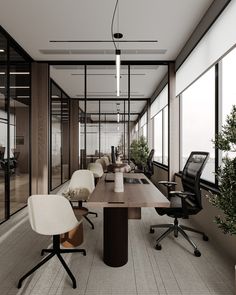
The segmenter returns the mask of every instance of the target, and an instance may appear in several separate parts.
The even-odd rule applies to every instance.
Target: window
[[[140,123],[140,129],[141,133],[140,135],[146,138],[144,139],[147,139],[147,113],[146,111],[142,117],[141,116]]]
[[[153,129],[153,147],[155,152],[154,153],[154,161],[156,161],[161,164],[168,165],[168,104],[168,90],[167,86],[166,86],[151,105],[151,109],[150,111]]]
[[[166,106],[163,110],[163,162],[162,162],[163,164],[168,165],[168,106]]]
[[[182,116],[181,133],[181,157],[180,162],[182,170],[191,151],[205,151],[210,153],[210,157],[203,172],[202,177],[204,179],[211,182],[215,182],[215,150],[212,141],[215,135],[215,67],[213,67],[181,94],[181,112]]]
[[[227,56],[222,59],[222,99],[221,103],[222,107],[222,111],[221,114],[222,120],[219,121],[219,125],[221,126],[225,124],[227,115],[229,115],[232,110],[233,103],[234,104],[236,104],[236,88],[235,84],[236,70],[236,49],[233,49]],[[228,156],[234,156],[233,153],[228,153]]]
[[[162,138],[162,112],[161,110],[154,118],[154,151],[155,149],[154,156],[154,160],[158,162],[162,163],[162,143],[163,145]]]

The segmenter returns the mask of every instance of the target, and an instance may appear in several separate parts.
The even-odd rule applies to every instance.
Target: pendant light
[[[117,84],[116,82],[117,88],[116,93],[119,98],[120,94],[120,71],[121,59],[120,61],[121,50],[117,47],[115,39],[121,39],[123,36],[124,35],[118,32],[114,34],[113,31],[114,18],[116,13],[117,8],[119,0],[116,0],[116,2],[113,14],[111,28],[111,32],[113,43],[115,48],[116,62],[116,76]],[[119,14],[118,16],[118,30],[119,28]],[[119,42],[118,45],[119,47]]]

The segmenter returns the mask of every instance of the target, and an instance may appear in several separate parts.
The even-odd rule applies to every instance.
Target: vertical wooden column
[[[48,154],[49,144],[49,67],[47,63],[38,63],[36,62],[32,64],[32,100],[31,123],[31,159],[32,187],[32,194],[48,194],[49,169],[49,158]]]
[[[79,169],[79,125],[78,121],[79,107],[79,101],[77,100],[71,100],[70,105],[70,176],[71,176],[73,172]]]
[[[168,126],[169,130],[168,135],[168,143],[169,147],[168,152],[169,170],[168,175],[169,181],[172,181],[174,177],[174,174],[179,171],[179,100],[176,96],[176,86],[175,63],[173,62],[169,63],[168,70],[168,122],[169,122]]]

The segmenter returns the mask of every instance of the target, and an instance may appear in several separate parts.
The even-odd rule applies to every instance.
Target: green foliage
[[[215,144],[217,148],[223,151],[227,151],[236,152],[236,105],[233,105],[232,111],[231,111],[230,115],[227,116],[226,123],[223,127],[222,125],[222,131],[218,136],[215,141]]]
[[[219,168],[216,174],[219,182],[219,193],[216,195],[211,194],[210,200],[213,205],[219,208],[224,212],[224,216],[216,216],[215,221],[224,233],[236,234],[236,157],[231,155],[236,151],[236,105],[234,105],[231,112],[227,117],[226,124],[222,128],[222,132],[218,136],[214,143],[217,148],[227,153],[222,160],[222,164]],[[228,152],[231,152],[229,157]]]
[[[130,147],[131,157],[131,158],[135,163],[137,165],[142,167],[142,169],[145,169],[148,155],[149,154],[149,150],[147,142],[144,136],[142,136],[137,140],[133,140]]]

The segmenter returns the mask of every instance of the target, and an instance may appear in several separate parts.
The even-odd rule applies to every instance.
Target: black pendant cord
[[[118,2],[120,0],[116,0],[116,2],[113,14],[111,26],[111,34],[113,43],[116,50],[117,50],[117,48],[114,38],[113,28],[114,24],[114,18],[116,13]]]

